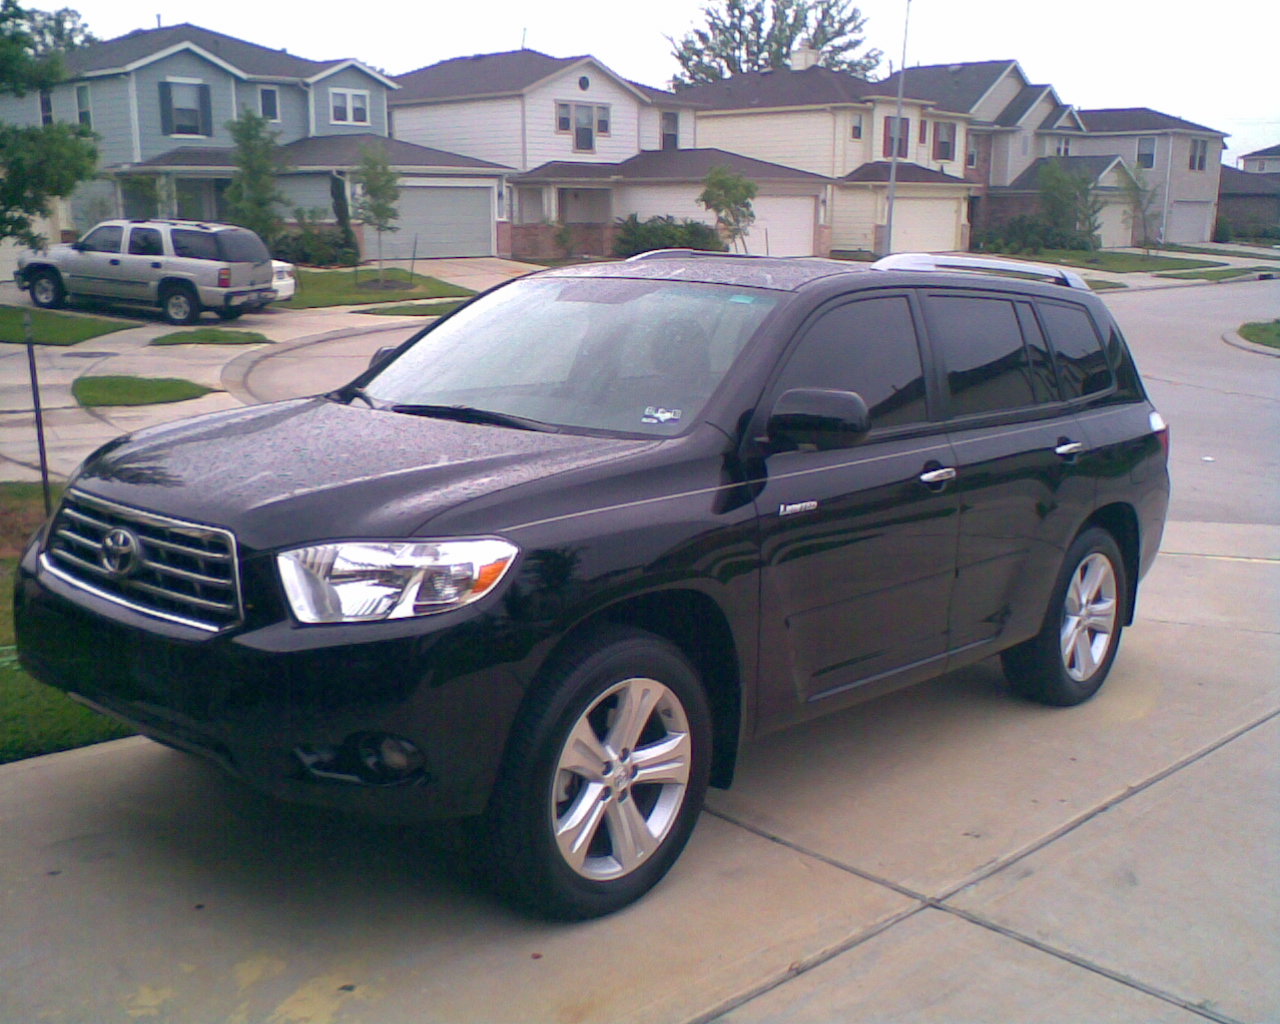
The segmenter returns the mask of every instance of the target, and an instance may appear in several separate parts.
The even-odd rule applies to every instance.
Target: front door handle
[[[945,467],[923,473],[919,476],[919,480],[929,486],[936,486],[944,484],[956,478],[956,470],[951,467]]]
[[[1054,449],[1056,455],[1065,458],[1072,458],[1084,452],[1085,448],[1084,443],[1061,439],[1059,444]]]
[[[109,260],[110,265],[114,266],[118,266],[120,263],[120,259],[113,258]]]
[[[160,269],[162,265],[159,261],[150,263],[150,266],[153,269]]]

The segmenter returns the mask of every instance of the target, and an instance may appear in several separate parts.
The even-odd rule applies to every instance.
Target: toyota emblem
[[[103,538],[101,544],[100,563],[109,575],[118,579],[123,579],[133,574],[139,566],[141,558],[141,544],[135,534],[125,528],[113,528]]]

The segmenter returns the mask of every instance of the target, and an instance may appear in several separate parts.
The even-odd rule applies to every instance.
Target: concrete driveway
[[[133,1021],[257,1024],[400,1024],[404,1022],[852,1022],[1275,1021],[1280,1012],[1280,508],[1274,438],[1280,423],[1280,360],[1224,346],[1220,335],[1243,320],[1280,316],[1280,281],[1110,296],[1156,399],[1173,423],[1175,497],[1168,532],[1108,686],[1086,706],[1058,711],[1014,700],[990,663],[769,738],[747,749],[735,788],[714,794],[688,850],[666,881],[641,903],[601,922],[553,926],[519,917],[487,895],[455,830],[382,825],[264,801],[197,761],[138,738],[2,767],[0,780],[0,1020],[100,1024]]]

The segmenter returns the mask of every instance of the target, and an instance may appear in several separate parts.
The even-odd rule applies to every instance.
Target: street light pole
[[[902,60],[900,68],[895,117],[894,121],[895,129],[890,139],[891,145],[891,155],[888,190],[888,206],[884,247],[884,255],[892,254],[893,250],[894,207],[896,199],[897,169],[900,144],[899,140],[909,142],[902,127],[902,119],[906,68],[907,46],[911,0],[906,0],[906,10],[904,24]]]

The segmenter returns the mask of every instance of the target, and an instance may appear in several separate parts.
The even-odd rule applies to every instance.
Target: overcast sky
[[[1153,0],[1080,0],[1051,4],[1038,0],[912,0],[906,65],[1016,59],[1033,82],[1053,85],[1062,101],[1081,108],[1145,106],[1229,133],[1225,161],[1280,142],[1280,0],[1223,0],[1195,5]],[[558,57],[590,53],[622,76],[664,88],[677,68],[666,36],[679,37],[701,21],[702,0],[481,0],[477,2],[420,2],[359,5],[233,0],[194,4],[186,0],[64,0],[27,3],[22,6],[75,8],[99,38],[112,38],[135,29],[188,22],[312,59],[355,58],[396,75],[451,57],[529,47]],[[901,62],[906,0],[862,0],[868,45],[884,50],[883,74]]]

